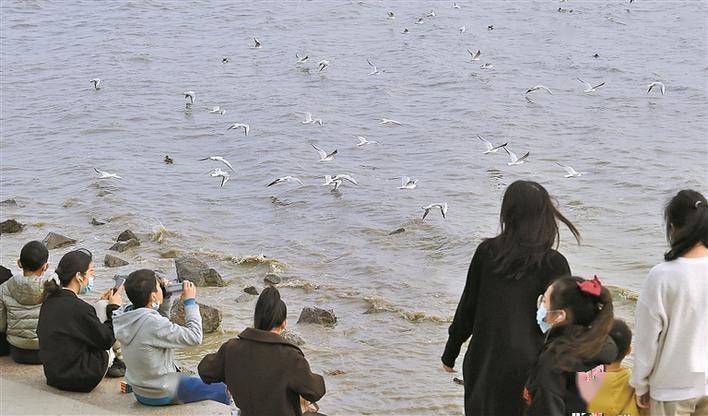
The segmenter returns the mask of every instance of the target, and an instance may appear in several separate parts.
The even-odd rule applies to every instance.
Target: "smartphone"
[[[126,278],[121,276],[116,276],[112,279],[114,279],[115,284],[113,288],[113,293],[116,293],[125,282],[126,280]]]
[[[183,284],[181,283],[170,283],[169,285],[165,286],[165,292],[170,295],[177,294],[181,294],[183,291]]]

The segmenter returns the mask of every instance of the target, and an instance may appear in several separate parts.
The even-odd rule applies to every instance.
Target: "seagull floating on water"
[[[224,115],[226,111],[219,106],[213,106],[211,111],[210,112],[210,113]]]
[[[508,166],[519,165],[523,164],[530,154],[530,152],[525,153],[520,159],[514,152],[510,151],[505,145],[504,149],[508,155],[511,162],[507,162]]]
[[[318,118],[313,119],[311,113],[307,112],[305,115],[305,120],[301,122],[303,123],[301,124],[318,124],[322,127],[323,123],[322,119]]]
[[[470,49],[466,49],[469,54],[470,54],[472,62],[473,61],[477,61],[479,60],[481,55],[481,51],[479,50],[473,53]]]
[[[653,88],[657,86],[660,87],[661,94],[664,95],[665,93],[665,85],[662,83],[664,82],[656,81],[648,85],[647,95],[649,93],[650,93]]]
[[[401,179],[401,186],[398,187],[398,189],[404,189],[411,190],[416,188],[418,180],[407,176],[403,176]]]
[[[253,39],[254,41],[254,48],[261,48],[262,46],[258,39],[254,37]]]
[[[248,124],[242,123],[232,123],[227,129],[227,130],[243,128],[245,137],[246,135],[247,137],[250,131],[250,127]]]
[[[439,208],[443,218],[445,220],[448,209],[448,205],[446,201],[442,203],[434,203],[421,208],[425,211],[424,212],[422,218],[424,220],[432,209],[437,208]]]
[[[185,91],[184,93],[185,99],[189,99],[190,100],[189,104],[193,104],[195,100],[196,96],[194,92],[195,91]]]
[[[462,8],[456,3],[453,3],[452,6],[454,9],[458,9]]]
[[[368,59],[367,58],[367,63],[372,67],[372,71],[366,75],[373,75],[380,74],[380,72],[374,64]]]
[[[219,168],[215,168],[209,175],[212,177],[222,177],[220,187],[222,187],[227,183],[230,178],[230,174],[228,172],[224,171]]]
[[[168,155],[166,155],[163,160],[165,164],[173,164],[174,162],[173,158]]]
[[[465,26],[461,26],[459,29],[459,32],[461,36],[466,30],[466,27]]]
[[[330,61],[328,60],[322,60],[318,62],[319,71],[321,72],[322,71],[330,65]]]
[[[334,160],[335,155],[338,153],[337,149],[329,153],[328,153],[314,144],[311,144],[313,148],[317,151],[320,157],[320,162],[326,161],[330,161]]]
[[[593,86],[589,83],[579,78],[576,79],[586,85],[586,90],[585,88],[584,93],[588,93],[596,91],[596,89],[605,85],[605,82],[603,82],[594,86]]]
[[[528,89],[525,93],[526,94],[528,94],[542,89],[546,91],[550,94],[552,95],[552,94],[551,90],[547,87],[542,85],[537,85]]]
[[[355,146],[360,147],[369,144],[379,144],[379,142],[377,141],[370,141],[364,137],[362,136],[357,136],[357,138],[359,141],[359,143]]]
[[[494,25],[488,25],[487,29],[490,30],[494,30]]]
[[[484,153],[485,154],[493,153],[497,153],[499,149],[504,148],[508,145],[508,142],[502,144],[497,146],[495,146],[489,141],[479,135],[476,136],[485,144],[485,145],[487,149]]]
[[[479,66],[481,67],[479,68],[484,69],[491,69],[495,66],[493,64],[489,63],[485,63]]]
[[[94,171],[99,175],[99,179],[125,179],[115,173],[111,173],[104,171],[99,170],[96,168],[94,168]]]
[[[436,15],[434,11],[435,10],[430,10],[426,15],[426,17],[435,17]]]
[[[415,23],[416,24],[423,24],[424,22],[424,21],[423,17],[419,17]]]
[[[408,34],[409,33],[409,29],[408,28],[404,28],[402,32],[400,33],[404,34]]]
[[[395,15],[393,11],[388,11],[387,14],[389,19],[395,19]]]
[[[286,176],[275,179],[266,186],[270,187],[277,184],[287,182],[298,182],[299,184],[304,186],[304,185],[303,181],[296,177],[290,176]]]
[[[235,171],[234,170],[230,162],[227,161],[227,160],[220,156],[212,156],[210,157],[203,158],[198,160],[201,161],[211,160],[221,162],[227,166],[231,171]]]
[[[381,120],[379,124],[389,124],[399,126],[403,124],[393,119],[382,118],[379,120]]]
[[[296,63],[299,64],[304,63],[309,57],[310,56],[306,55],[303,57],[302,57],[297,53],[295,54],[297,61]]]
[[[225,57],[227,56],[223,57],[222,58],[222,63],[224,64],[229,62],[229,57]]]
[[[587,173],[588,172],[577,172],[573,167],[559,163],[557,162],[558,165],[564,169],[567,173],[564,177],[566,178],[577,177],[581,176]]]
[[[93,78],[95,79],[91,79],[90,82],[91,83],[93,84],[95,90],[99,90],[100,89],[101,79],[99,78]]]

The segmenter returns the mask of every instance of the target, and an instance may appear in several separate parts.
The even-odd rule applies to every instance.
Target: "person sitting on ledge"
[[[199,364],[198,372],[202,380],[207,383],[225,382],[243,416],[272,415],[292,415],[300,416],[303,412],[318,411],[315,403],[325,395],[325,384],[322,376],[312,373],[302,351],[280,335],[287,325],[287,308],[276,288],[268,286],[260,295],[255,308],[254,328],[247,328],[235,338],[228,341],[219,348],[218,352],[206,355]]]
[[[101,382],[115,358],[112,347],[115,342],[112,323],[110,318],[113,311],[119,308],[122,301],[120,294],[109,288],[100,298],[109,302],[105,307],[107,319],[104,323],[98,317],[95,308],[79,298],[77,294],[87,294],[93,289],[93,266],[91,253],[84,248],[64,254],[55,271],[56,276],[44,283],[43,303],[40,310],[37,332],[39,343],[39,353],[48,385],[67,391],[90,392]]]
[[[115,312],[113,319],[116,337],[121,345],[126,366],[126,382],[132,387],[136,400],[144,405],[157,406],[188,403],[205,400],[213,400],[229,405],[231,401],[226,386],[222,383],[210,385],[204,383],[198,378],[180,374],[174,360],[174,349],[200,345],[202,341],[202,323],[198,305],[195,300],[196,290],[193,282],[183,281],[183,291],[180,299],[183,303],[186,325],[182,326],[172,323],[166,316],[170,309],[171,299],[163,289],[164,285],[152,270],[142,269],[131,273],[123,285],[131,304]]]
[[[0,357],[9,355],[9,344],[7,340],[7,335],[5,331],[0,331]],[[10,269],[0,265],[0,285],[1,285],[11,278],[13,275]]]
[[[46,247],[40,241],[31,241],[22,248],[17,264],[23,271],[22,275],[14,276],[4,284],[0,285],[0,331],[7,333],[11,358],[17,363],[26,364],[41,364],[39,356],[39,345],[36,332],[41,304],[45,271],[47,270],[49,253]]]

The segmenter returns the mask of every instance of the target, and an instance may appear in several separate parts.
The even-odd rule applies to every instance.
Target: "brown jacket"
[[[325,394],[325,385],[323,377],[311,372],[310,367],[301,350],[277,334],[248,327],[239,336],[224,343],[216,353],[205,355],[198,367],[198,372],[202,380],[207,383],[225,382],[243,416],[283,416],[290,415],[301,416],[300,396],[311,402],[319,401]]]

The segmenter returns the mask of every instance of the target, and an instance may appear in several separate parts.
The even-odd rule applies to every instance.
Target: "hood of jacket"
[[[130,344],[139,332],[141,327],[154,315],[160,316],[158,311],[144,307],[135,309],[132,304],[129,304],[113,312],[113,326],[116,339],[122,344]]]
[[[19,304],[26,305],[36,305],[40,304],[43,291],[43,284],[50,278],[43,276],[30,276],[16,275],[7,281],[7,287],[11,295]]]

